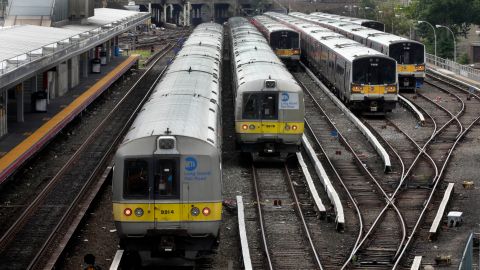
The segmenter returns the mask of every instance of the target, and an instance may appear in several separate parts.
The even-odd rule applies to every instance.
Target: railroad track
[[[308,137],[315,141],[319,157],[323,159],[322,164],[332,164],[329,175],[333,175],[342,183],[343,187],[353,203],[357,213],[346,217],[346,220],[358,219],[358,234],[350,255],[345,257],[341,265],[332,265],[333,268],[356,266],[363,268],[370,264],[391,264],[392,259],[399,249],[405,236],[405,226],[399,211],[394,204],[391,208],[383,207],[389,196],[385,190],[392,192],[395,187],[392,182],[376,180],[385,178],[395,179],[394,175],[386,178],[380,170],[369,169],[368,164],[372,162],[372,158],[365,157],[363,151],[360,155],[356,152],[359,147],[357,141],[365,137],[360,132],[355,133],[348,129],[349,139],[346,139],[340,130],[338,118],[334,120],[330,119],[325,111],[335,110],[335,104],[329,104],[328,98],[322,97],[320,89],[312,90],[317,87],[314,82],[309,82],[295,74],[300,82],[304,82],[306,111],[306,121],[309,132]],[[369,250],[358,252],[362,239],[368,235],[371,227],[378,223],[377,217],[383,212],[387,213],[384,224],[387,232],[380,237],[368,239]],[[335,130],[338,134],[338,140],[332,140],[332,136],[328,134],[328,130]],[[334,152],[325,152],[322,147],[334,149]],[[389,181],[400,181],[397,179]],[[325,158],[329,157],[330,161]],[[341,153],[341,157],[337,156]]]
[[[430,140],[426,143],[424,147],[431,156],[438,169],[438,173],[433,180],[431,191],[425,198],[426,202],[423,206],[418,206],[421,210],[417,221],[412,229],[408,240],[401,255],[396,261],[395,266],[401,265],[405,266],[411,263],[413,256],[406,256],[407,250],[414,236],[421,227],[422,222],[429,224],[433,221],[434,211],[427,211],[430,204],[438,205],[441,196],[434,196],[437,189],[445,181],[442,181],[450,159],[455,148],[462,139],[471,129],[473,125],[479,121],[480,117],[480,97],[477,95],[470,95],[466,89],[444,82],[433,82],[427,81],[430,85],[437,88],[437,93],[440,91],[454,97],[460,104],[456,105],[457,110],[453,113],[444,106],[438,105],[438,100],[427,99],[433,104],[434,102],[438,106],[437,110],[431,110],[432,118],[441,111],[448,113],[452,118],[443,125],[439,127]],[[451,109],[456,107],[448,106]],[[472,98],[467,99],[468,95]]]
[[[255,191],[258,217],[261,231],[261,235],[265,257],[266,269],[323,269],[322,265],[311,236],[310,230],[306,223],[302,208],[298,200],[297,188],[295,186],[297,180],[298,174],[292,175],[291,170],[286,163],[276,164],[262,164],[258,165],[252,162],[252,177]]]
[[[19,217],[0,239],[0,261],[2,265],[12,269],[30,269],[49,268],[53,267],[51,256],[59,256],[65,240],[64,235],[70,230],[69,226],[77,212],[77,207],[88,194],[91,187],[95,185],[98,174],[106,165],[114,150],[140,107],[165,69],[167,64],[166,56],[170,56],[172,45],[167,45],[163,54],[158,57],[125,96],[99,125],[59,171],[39,193],[37,197],[30,203]]]

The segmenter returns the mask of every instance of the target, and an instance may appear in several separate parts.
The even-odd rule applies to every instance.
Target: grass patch
[[[150,50],[130,50],[129,53],[129,55],[138,54],[140,55],[139,63],[139,67],[141,68],[145,66],[145,62],[152,54]],[[126,53],[124,50],[124,54],[126,55]]]

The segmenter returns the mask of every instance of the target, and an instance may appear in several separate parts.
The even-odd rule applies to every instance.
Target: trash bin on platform
[[[43,91],[40,91],[32,93],[33,97],[34,103],[35,112],[47,112],[47,92]]]
[[[93,59],[92,60],[92,73],[100,73],[101,71],[101,60],[99,58],[95,58]]]

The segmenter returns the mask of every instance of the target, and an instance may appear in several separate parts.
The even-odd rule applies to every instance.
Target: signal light
[[[253,130],[254,128],[255,130],[255,125],[252,124],[248,127]]]
[[[124,211],[124,215],[127,216],[131,216],[132,212],[133,211],[129,208],[125,208]]]
[[[395,85],[389,85],[391,86],[386,86],[386,91],[389,93],[394,93],[398,90],[397,89]]]
[[[352,92],[360,93],[362,89],[362,87],[360,86],[352,86]]]
[[[136,208],[135,210],[135,214],[138,218],[139,217],[143,216],[144,212],[142,208]]]
[[[208,207],[204,207],[206,208],[203,208],[202,213],[204,216],[208,216],[210,213],[210,209]]]
[[[285,130],[290,130],[290,127],[287,123],[285,126]]]
[[[242,124],[242,129],[245,130],[249,129],[248,128],[248,125],[244,124],[243,126]]]
[[[425,65],[416,65],[415,68],[416,71],[425,71]]]
[[[194,216],[198,216],[200,212],[200,210],[196,207],[192,207],[191,211],[191,215]]]

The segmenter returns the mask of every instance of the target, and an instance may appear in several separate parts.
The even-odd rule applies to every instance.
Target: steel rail
[[[286,174],[289,185],[294,198],[295,203],[298,214],[300,216],[304,230],[305,233],[314,256],[315,257],[315,261],[319,269],[323,270],[323,269],[319,256],[317,252],[311,236],[310,231],[304,217],[302,209],[301,209],[299,200],[296,192],[289,172],[288,167],[286,163],[284,163],[285,174]]]
[[[405,222],[402,217],[401,213],[395,204],[390,200],[388,195],[378,181],[371,173],[368,169],[363,166],[358,166],[363,170],[370,179],[374,182],[378,189],[382,194],[385,200],[389,201],[394,209],[400,222],[402,229],[403,238],[407,237],[406,236],[406,229]],[[327,119],[332,126],[335,127],[332,120],[328,116],[323,108],[310,91],[302,82],[299,82],[302,87],[305,91],[312,99],[316,105]],[[343,136],[343,135],[337,128],[338,135],[343,143],[352,154],[355,158],[355,159],[359,164],[363,164],[357,154],[351,146]],[[355,245],[351,254],[342,267],[342,269],[346,268],[355,254],[356,251],[360,242],[357,241]],[[361,231],[359,232],[359,238],[362,238]],[[344,188],[348,191],[348,187],[344,184]]]
[[[46,249],[67,219],[74,211],[75,208],[79,203],[83,195],[88,191],[87,189],[95,179],[95,177],[106,162],[111,154],[116,148],[116,146],[121,140],[135,118],[136,115],[148,98],[159,80],[163,75],[167,68],[166,66],[157,76],[145,95],[116,136],[114,141],[103,155],[95,168],[88,177],[88,179],[74,199],[67,210],[48,237],[41,248],[27,268],[32,270],[46,252]],[[116,105],[93,131],[74,154],[70,160],[64,165],[60,171],[66,172],[80,154],[84,151],[86,147],[93,142],[106,124],[111,121],[112,116],[117,113],[118,109],[122,106],[124,102],[136,88],[139,82],[143,79],[144,75],[151,71],[153,68],[174,46],[169,45],[165,48],[165,52],[161,54],[143,74]],[[57,174],[56,177],[60,177],[64,174]],[[53,180],[56,181],[55,177]]]
[[[263,222],[263,216],[261,206],[260,196],[259,194],[257,182],[257,173],[254,165],[252,161],[252,167],[251,165],[252,170],[253,180],[256,198],[257,204],[257,209],[259,217],[260,226],[262,237],[263,246],[267,261],[269,269],[272,270],[274,269],[272,263],[266,237],[265,228]]]

